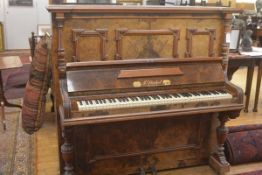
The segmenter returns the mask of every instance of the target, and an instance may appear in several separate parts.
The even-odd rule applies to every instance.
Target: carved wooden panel
[[[200,36],[205,36],[205,34],[208,38],[207,46],[203,45],[202,44],[207,42],[202,42],[200,41],[205,39],[204,38],[204,37],[199,38],[198,42],[197,44],[200,45],[202,49],[208,48],[208,56],[211,57],[215,55],[214,50],[214,42],[216,38],[215,34],[216,30],[214,29],[206,29],[202,30],[196,29],[187,29],[186,37],[187,43],[185,55],[185,57],[192,57],[193,53],[193,37]],[[200,55],[202,56],[206,56],[207,55]],[[199,42],[201,42],[201,44],[200,43]]]
[[[106,60],[107,58],[106,48],[107,38],[107,34],[108,30],[106,29],[84,30],[86,29],[72,29],[72,33],[74,46],[74,54],[72,57],[72,62],[76,62],[81,61],[80,55],[81,53],[79,52],[85,53],[89,53],[88,52],[87,48],[93,45],[96,49],[95,39],[99,44],[97,51],[91,48],[90,48],[93,52],[97,52],[94,54],[89,54],[92,55],[99,55],[100,58],[98,59],[102,60]],[[84,45],[82,46],[86,48],[80,49],[81,45],[81,39],[88,37],[89,39],[89,43],[83,41]],[[94,58],[93,58],[91,59],[96,59]]]
[[[157,38],[152,38],[152,36],[163,35],[168,35],[172,37],[172,53],[171,57],[175,58],[178,57],[178,41],[180,38],[180,30],[176,29],[171,29],[151,30],[132,30],[125,28],[118,28],[120,29],[116,29],[116,51],[115,60],[119,60],[123,59],[123,48],[124,42],[123,42],[125,37],[130,36],[136,37],[139,36],[147,37],[146,39],[145,48],[140,48],[142,43],[141,38],[137,38],[137,41],[133,43],[129,48],[132,52],[132,49],[136,51],[136,52],[140,52],[142,53],[148,51],[148,53],[151,53],[151,56],[160,57],[161,57],[159,51],[165,49],[166,46],[168,41],[161,41],[161,39]],[[158,42],[158,48],[159,49],[153,48],[157,46],[155,41],[154,45],[152,40],[154,40]],[[131,41],[129,40],[129,42],[133,42]]]

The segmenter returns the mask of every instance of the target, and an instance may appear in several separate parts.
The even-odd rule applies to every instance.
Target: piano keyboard
[[[89,111],[100,110],[111,109],[126,108],[137,107],[148,106],[161,105],[178,104],[185,103],[198,102],[211,101],[227,99],[232,99],[232,95],[223,90],[216,90],[214,91],[203,91],[199,92],[183,93],[164,94],[156,95],[150,95],[136,96],[128,97],[112,98],[108,99],[88,100],[81,100],[77,101],[77,104],[79,111]]]

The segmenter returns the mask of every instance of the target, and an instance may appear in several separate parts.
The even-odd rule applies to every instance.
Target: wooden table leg
[[[4,95],[4,90],[3,88],[2,75],[0,70],[0,100],[1,110],[1,114],[2,122],[1,120],[3,127],[4,131],[6,128],[5,116],[4,107],[4,97],[3,99]]]
[[[253,112],[257,112],[258,101],[259,99],[260,87],[262,75],[262,61],[261,59],[259,65],[258,69],[257,82],[256,86],[255,101]]]
[[[5,115],[4,102],[1,102],[0,106],[1,104],[1,114],[2,120],[3,130],[6,130],[6,126]]]
[[[4,90],[2,77],[2,73],[0,70],[0,92],[1,90],[0,94],[1,92],[0,99],[2,103],[3,101],[4,105],[4,106],[11,107],[23,108],[22,107],[21,105],[20,105],[9,103],[6,98],[4,94]]]
[[[247,77],[246,86],[246,99],[244,112],[248,112],[248,108],[249,104],[251,91],[252,83],[253,76],[254,70],[254,64],[253,66],[249,66],[248,69]]]
[[[21,106],[19,105],[9,103],[6,99],[4,95],[4,88],[3,86],[2,73],[0,69],[0,100],[1,110],[2,124],[5,131],[6,129],[5,113],[5,111],[4,107],[6,106],[13,107],[17,107],[21,108]]]

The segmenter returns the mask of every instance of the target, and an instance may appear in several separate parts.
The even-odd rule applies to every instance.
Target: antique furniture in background
[[[226,161],[223,151],[223,147],[227,132],[225,124],[227,120],[237,118],[243,106],[242,101],[242,91],[227,80],[228,53],[229,45],[226,40],[226,33],[230,32],[232,13],[240,11],[229,8],[208,8],[145,6],[124,6],[52,5],[47,8],[52,14],[52,62],[55,103],[60,151],[61,174],[79,174],[102,175],[156,173],[163,170],[208,164],[221,174],[228,171],[230,164]],[[179,103],[173,105],[169,98],[184,98]],[[100,107],[85,111],[83,104]],[[125,101],[131,106],[123,108]]]
[[[4,130],[6,130],[5,116],[5,112],[4,108],[5,106],[10,107],[17,107],[21,108],[21,106],[19,105],[9,103],[5,97],[4,92],[2,77],[2,71],[4,70],[17,68],[22,67],[22,64],[20,58],[17,56],[8,56],[4,57],[1,57],[0,60],[0,97],[1,113],[2,121],[1,121],[3,125]]]
[[[228,76],[228,79],[231,80],[234,73],[235,72],[241,67],[246,67],[248,68],[246,82],[246,87],[245,92],[246,98],[244,111],[247,112],[248,112],[250,97],[252,87],[252,83],[254,71],[255,66],[258,66],[258,72],[257,79],[255,96],[255,100],[254,105],[253,112],[257,112],[258,101],[259,97],[261,80],[262,74],[262,56],[252,56],[240,55],[237,53],[230,53],[229,56]]]

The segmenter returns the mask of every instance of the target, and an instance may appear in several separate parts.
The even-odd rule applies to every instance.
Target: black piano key
[[[201,95],[207,95],[209,94],[205,91],[201,91],[201,93],[200,91]]]
[[[216,90],[222,94],[226,94],[228,93],[224,90]]]
[[[174,97],[179,98],[181,97],[179,95],[175,93],[176,94],[172,94]]]
[[[169,98],[173,98],[172,97],[170,94],[167,94],[168,99]]]
[[[158,96],[162,97],[160,98],[166,99],[165,95],[162,94]]]
[[[207,95],[211,95],[212,94],[208,91],[206,91]]]
[[[182,93],[180,94],[184,97],[186,97],[188,96],[184,93]]]
[[[210,91],[211,93],[216,95],[219,94],[218,92],[214,91]]]
[[[193,92],[191,93],[195,96],[199,96],[201,95],[197,92]]]
[[[80,105],[83,105],[82,101],[79,101]]]
[[[157,100],[159,98],[156,96],[152,96],[153,99]]]

